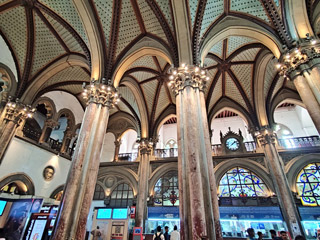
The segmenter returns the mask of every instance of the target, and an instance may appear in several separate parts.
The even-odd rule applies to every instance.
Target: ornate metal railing
[[[316,147],[319,147],[320,145],[320,141],[319,136],[309,136],[307,137],[298,137],[292,138],[278,139],[279,145],[280,146],[287,149],[296,148]]]
[[[56,139],[49,138],[48,142],[47,142],[50,148],[55,150],[60,151],[62,144],[62,143],[58,141],[60,140],[54,140]]]
[[[178,155],[178,149],[176,148],[172,148],[168,149],[155,149],[154,152],[154,156],[157,158],[164,158],[177,157]]]
[[[41,135],[41,132],[36,131],[33,129],[27,126],[24,126],[22,131],[23,131],[24,136],[37,142],[38,142]]]
[[[124,153],[118,154],[118,161],[135,161],[137,159],[138,155],[138,153],[136,152],[134,153]]]

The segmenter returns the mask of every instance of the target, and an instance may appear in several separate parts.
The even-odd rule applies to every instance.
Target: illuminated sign
[[[112,218],[115,219],[127,219],[128,215],[128,210],[127,208],[123,208],[121,209],[113,209],[113,211]]]
[[[6,205],[7,201],[1,200],[0,201],[0,217],[2,215]]]
[[[101,208],[99,209],[98,209],[97,213],[97,217],[95,218],[100,219],[110,219],[111,217],[111,215],[112,209],[109,209]]]

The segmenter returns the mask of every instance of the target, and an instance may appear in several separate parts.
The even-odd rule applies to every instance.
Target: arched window
[[[297,189],[303,205],[312,206],[320,206],[320,185],[319,187],[320,181],[320,163],[312,163],[303,168],[299,173],[297,177]]]
[[[105,198],[105,193],[103,188],[98,184],[96,184],[94,195],[93,200],[104,200]]]
[[[178,173],[175,171],[170,171],[162,176],[157,182],[155,185],[154,190],[154,205],[157,206],[178,206],[179,204],[179,200],[178,179]]]
[[[262,180],[257,175],[250,171],[246,169],[238,167],[236,167],[229,170],[221,179],[219,185],[219,193],[220,197],[266,197],[270,195],[268,189]]]
[[[0,193],[7,193],[21,195],[34,195],[35,189],[34,191],[34,186],[30,178],[23,174],[18,174],[7,177],[0,182]]]
[[[111,194],[110,205],[114,207],[124,207],[131,206],[133,201],[133,191],[131,187],[127,184],[125,183],[121,183],[113,190]]]
[[[176,148],[177,148],[177,144],[176,140],[172,139],[171,139],[169,140],[168,140],[165,146],[165,149]]]
[[[10,183],[1,188],[0,192],[3,193],[15,194],[20,195],[26,195],[27,190],[27,186],[24,183],[20,182],[14,182]]]

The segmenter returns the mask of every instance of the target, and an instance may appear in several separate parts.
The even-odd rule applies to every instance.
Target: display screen
[[[128,210],[127,208],[123,208],[121,209],[113,209],[113,211],[112,218],[115,219],[126,219],[128,216]]]
[[[98,209],[97,216],[96,218],[99,219],[110,219],[111,217],[111,215],[112,209],[106,209],[100,208],[102,209]]]
[[[6,205],[7,201],[1,200],[0,201],[0,217],[2,215]]]

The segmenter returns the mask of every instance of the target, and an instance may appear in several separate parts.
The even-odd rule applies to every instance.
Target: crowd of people
[[[177,226],[174,226],[174,230],[170,233],[169,232],[169,227],[167,226],[166,225],[164,229],[165,231],[166,232],[162,233],[162,229],[161,226],[158,226],[156,230],[156,232],[153,236],[153,240],[180,240],[180,234],[178,230],[177,231]]]
[[[289,240],[289,239],[288,235],[286,231],[281,231],[280,233],[280,237],[278,237],[276,232],[277,231],[273,230],[268,231],[270,232],[272,240]],[[256,238],[254,229],[252,228],[248,228],[247,231],[248,236],[248,240],[260,240],[264,239],[264,236],[262,232],[257,232],[258,238]],[[306,240],[303,236],[299,235],[295,237],[295,240]]]

